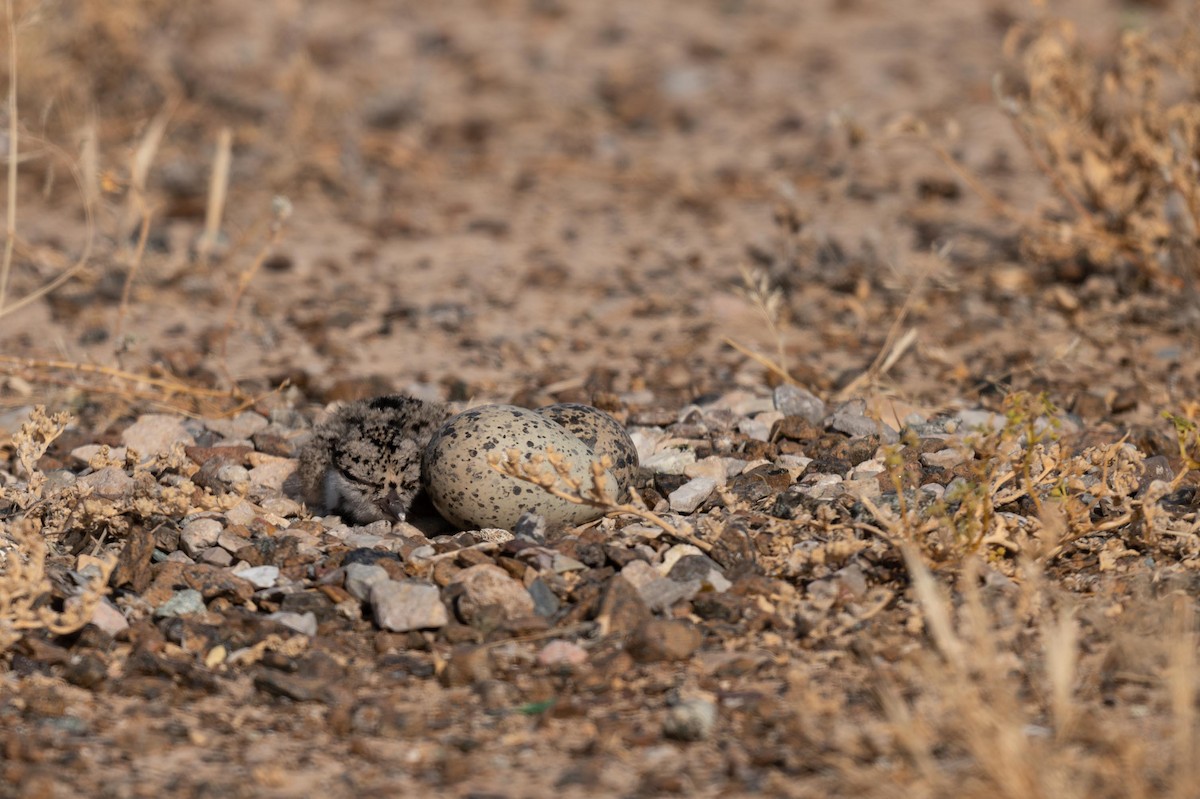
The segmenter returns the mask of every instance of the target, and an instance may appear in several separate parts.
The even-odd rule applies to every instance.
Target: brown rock
[[[635,586],[624,578],[619,576],[612,579],[607,586],[596,617],[602,635],[617,634],[631,632],[650,619],[650,612]]]
[[[651,619],[638,626],[627,645],[627,650],[639,662],[677,661],[687,659],[698,649],[704,639],[701,631],[691,622],[684,620],[673,620]]]
[[[523,585],[515,580],[503,569],[491,563],[470,566],[455,575],[450,584],[459,587],[462,592],[456,606],[459,617],[466,623],[471,623],[485,607],[496,605],[501,609],[504,618],[511,619],[532,615],[534,611],[533,599]]]
[[[455,647],[438,678],[444,686],[453,687],[469,685],[491,679],[492,669],[488,647],[463,645]]]
[[[139,525],[132,528],[121,551],[110,582],[115,587],[129,585],[136,592],[143,592],[151,582],[151,559],[155,546],[155,534],[145,526]]]
[[[169,561],[152,567],[153,579],[143,597],[149,603],[156,606],[170,599],[178,588],[191,588],[199,591],[206,602],[218,597],[225,597],[238,604],[246,602],[253,595],[255,588],[252,583],[234,575],[222,568],[205,564],[191,564]]]
[[[251,447],[244,445],[236,446],[218,446],[212,447],[190,446],[185,447],[185,454],[195,463],[202,466],[212,458],[222,458],[234,462],[244,464],[247,455],[252,451]]]

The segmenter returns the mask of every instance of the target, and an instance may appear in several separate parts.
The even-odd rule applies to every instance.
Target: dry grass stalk
[[[18,358],[0,354],[0,373],[17,375],[32,383],[59,385],[89,393],[110,395],[133,401],[141,401],[192,416],[219,417],[235,414],[262,401],[266,397],[286,387],[287,383],[258,395],[246,397],[235,385],[228,389],[215,389],[192,385],[170,376],[162,377],[131,372],[114,367],[74,362]]]
[[[542,453],[535,453],[527,458],[517,449],[510,449],[503,455],[495,454],[489,455],[488,461],[491,468],[507,476],[534,484],[551,495],[571,503],[598,508],[607,514],[635,516],[657,527],[670,536],[693,545],[708,553],[713,550],[713,545],[697,537],[689,525],[674,525],[649,508],[632,487],[629,491],[632,502],[622,503],[605,489],[605,474],[612,466],[611,460],[606,456],[592,463],[590,486],[584,486],[582,482],[571,474],[571,470],[562,454],[550,447]]]
[[[1196,743],[1195,738],[1197,682],[1197,640],[1195,610],[1191,597],[1178,595],[1173,598],[1173,613],[1171,637],[1168,653],[1167,686],[1171,700],[1172,718],[1173,770],[1172,796],[1181,799],[1194,795],[1196,783]]]
[[[124,346],[122,338],[124,322],[128,309],[132,291],[132,287],[142,263],[149,235],[153,212],[149,207],[143,207],[143,210],[137,243],[128,268],[123,288],[112,338],[118,350]]]
[[[219,132],[210,178],[209,190],[206,207],[205,226],[197,250],[199,257],[207,264],[219,240],[222,220],[227,196],[232,159],[232,130],[228,127],[222,127]]]
[[[0,263],[0,313],[4,310],[7,303],[7,292],[10,276],[16,237],[18,156],[19,152],[17,90],[17,41],[13,7],[13,0],[5,0],[6,21],[9,35],[9,74],[8,111],[9,115],[8,136],[7,195],[6,216],[6,237],[3,259]]]

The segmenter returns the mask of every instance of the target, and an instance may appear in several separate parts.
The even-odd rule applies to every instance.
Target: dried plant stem
[[[229,391],[209,389],[188,385],[179,381],[153,377],[129,372],[117,368],[90,364],[48,360],[26,359],[0,354],[0,364],[6,364],[15,367],[33,370],[61,370],[83,374],[95,374],[118,380],[134,383],[142,383],[161,388],[167,391],[200,397],[225,398],[229,396]]]
[[[94,204],[88,200],[84,177],[71,157],[54,144],[42,141],[40,144],[61,157],[67,164],[72,177],[84,200],[84,208],[86,235],[84,247],[76,262],[54,278],[35,290],[15,301],[0,307],[0,318],[15,312],[39,299],[64,284],[78,273],[88,264],[95,239],[95,227]]]
[[[142,217],[138,240],[127,273],[124,283],[116,321],[114,325],[113,339],[118,350],[122,345],[120,340],[123,332],[124,321],[126,317],[130,301],[132,288],[144,256],[153,214],[152,208],[143,207]]]
[[[9,282],[16,236],[17,194],[18,138],[17,75],[17,41],[13,9],[13,0],[5,0],[6,19],[9,36],[9,64],[10,76],[8,98],[9,103],[7,191],[6,222],[6,238],[3,259],[0,263],[0,312],[4,311],[7,301],[7,290]]]
[[[1026,223],[1028,221],[1025,215],[1008,203],[1003,200],[988,188],[966,168],[939,142],[922,125],[918,131],[919,135],[946,166],[975,192],[994,213],[1014,221]]]
[[[1196,681],[1196,648],[1195,611],[1191,598],[1184,593],[1174,597],[1172,643],[1169,649],[1169,664],[1167,677],[1168,689],[1171,696],[1174,764],[1171,795],[1180,799],[1194,795],[1196,769],[1195,765]]]
[[[747,347],[728,337],[723,337],[723,342],[745,356],[757,362],[769,371],[776,374],[787,382],[795,384],[796,382],[782,365],[776,363],[769,358]]]
[[[489,457],[489,466],[504,475],[532,483],[553,496],[574,504],[589,506],[604,510],[607,514],[630,515],[640,518],[663,530],[666,534],[696,546],[705,552],[712,552],[713,546],[695,536],[692,531],[673,524],[650,510],[634,489],[630,488],[631,503],[620,503],[603,488],[605,473],[612,465],[606,457],[591,464],[592,486],[585,489],[580,481],[572,475],[562,455],[552,448],[547,448],[546,452],[535,454],[526,461],[518,449],[510,449],[502,456],[494,454]]]
[[[211,254],[219,239],[222,218],[226,202],[232,159],[232,130],[228,127],[223,127],[219,132],[210,181],[205,220],[205,228],[198,247],[198,255],[206,262],[210,259]]]

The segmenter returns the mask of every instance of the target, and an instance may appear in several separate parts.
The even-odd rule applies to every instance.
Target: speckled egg
[[[532,484],[500,473],[489,465],[489,455],[504,456],[511,448],[520,451],[525,460],[552,447],[564,456],[573,476],[586,487],[591,485],[591,464],[596,457],[591,449],[573,433],[555,421],[528,409],[506,405],[491,405],[471,409],[452,417],[434,434],[425,451],[422,470],[425,487],[436,508],[448,521],[466,528],[496,527],[511,529],[525,510],[539,513],[551,524],[580,524],[603,515],[602,511],[590,506],[574,504],[554,496]],[[618,482],[611,472],[606,472],[604,490],[617,494]]]
[[[616,477],[623,497],[636,475],[639,464],[637,449],[629,435],[617,420],[610,415],[594,407],[576,403],[560,403],[537,408],[536,413],[556,422],[574,434],[597,456],[608,456],[612,462],[611,472]]]

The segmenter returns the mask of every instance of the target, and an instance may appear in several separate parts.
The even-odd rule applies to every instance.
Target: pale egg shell
[[[608,456],[612,462],[611,471],[619,483],[622,495],[626,493],[636,475],[639,465],[638,452],[630,436],[618,421],[610,415],[594,407],[576,403],[558,403],[538,408],[537,413],[560,424],[575,435],[597,456]]]
[[[541,514],[551,524],[580,524],[603,515],[603,510],[585,505],[574,504],[550,494],[534,484],[499,473],[489,465],[489,455],[505,456],[509,450],[517,449],[525,462],[550,447],[563,455],[573,478],[580,480],[585,489],[592,486],[591,464],[595,459],[594,453],[572,433],[558,423],[527,409],[505,405],[489,405],[468,410],[451,418],[434,434],[425,451],[423,473],[426,489],[436,508],[448,521],[469,529],[489,527],[511,529],[525,511]],[[618,492],[618,482],[611,472],[605,471],[601,489],[614,495]]]

